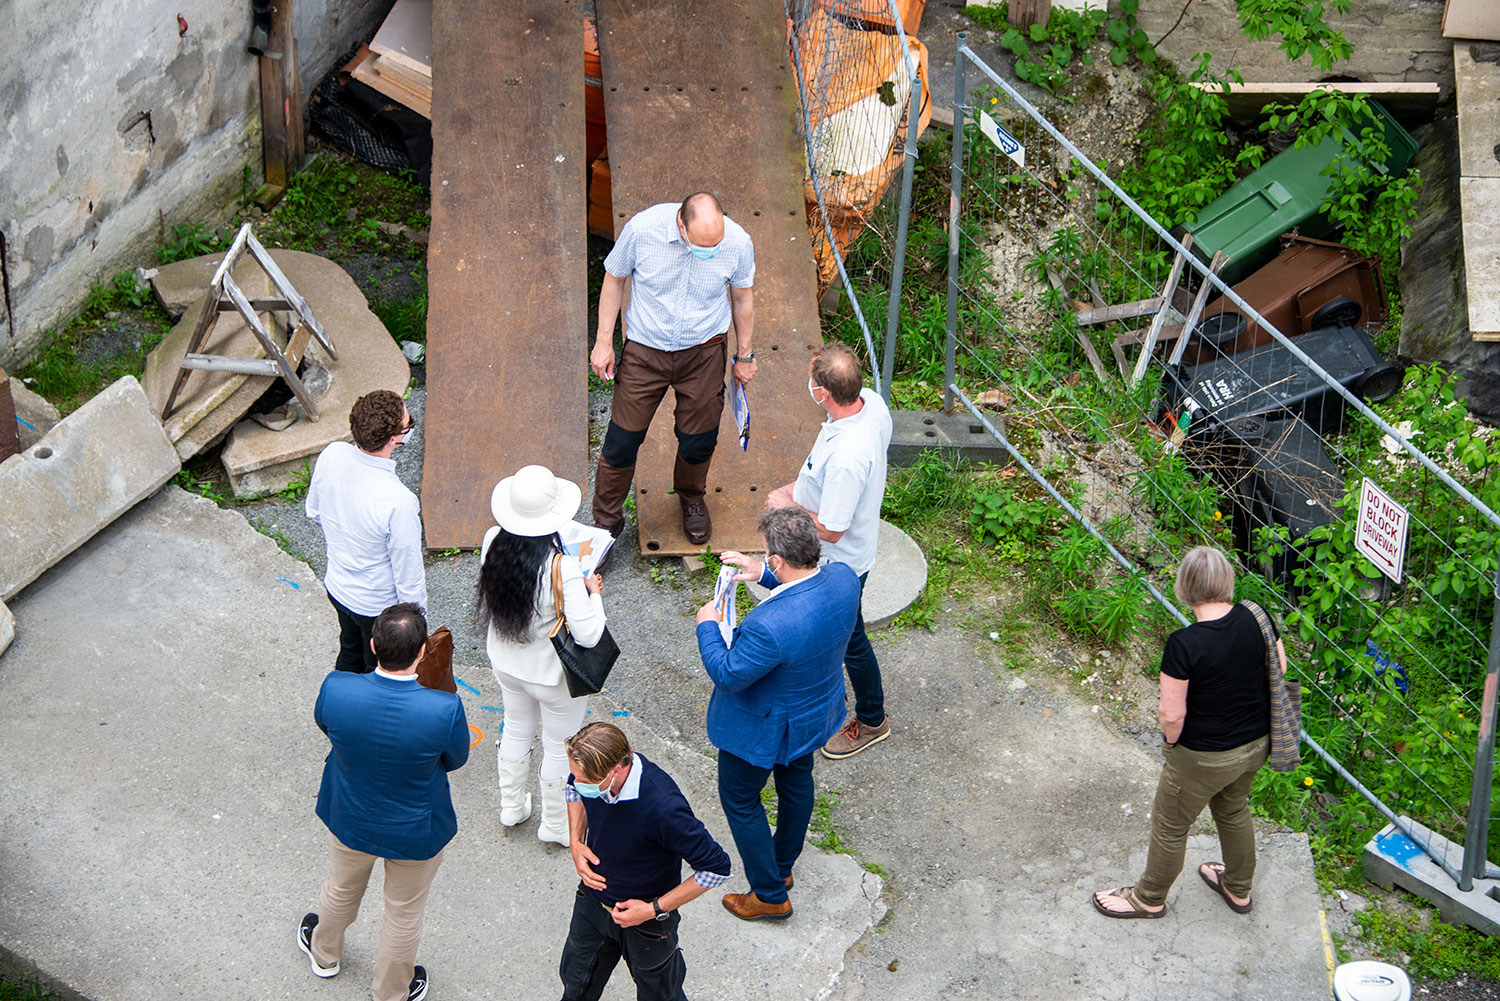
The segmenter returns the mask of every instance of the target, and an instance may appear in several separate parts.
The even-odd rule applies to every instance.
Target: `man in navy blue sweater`
[[[624,734],[610,723],[590,723],[566,742],[571,774],[564,791],[568,804],[572,856],[581,880],[560,965],[564,1001],[598,1001],[622,955],[636,984],[638,1001],[684,1001],[685,963],[678,947],[679,907],[727,881],[731,868],[729,856],[705,830],[671,776],[631,748]],[[681,877],[683,860],[695,871],[687,879]]]

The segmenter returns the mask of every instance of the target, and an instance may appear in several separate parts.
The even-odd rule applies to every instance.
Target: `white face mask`
[[[822,402],[817,399],[816,392],[819,389],[826,389],[815,384],[811,377],[808,379],[808,388],[810,396],[816,405],[823,406]]]

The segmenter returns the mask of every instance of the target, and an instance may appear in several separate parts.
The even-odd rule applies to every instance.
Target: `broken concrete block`
[[[373,314],[355,282],[339,265],[322,257],[298,251],[273,250],[272,257],[333,337],[340,358],[332,361],[315,341],[308,348],[309,366],[315,363],[327,369],[328,389],[315,397],[321,419],[315,422],[304,418],[282,431],[272,431],[249,419],[236,424],[220,454],[236,497],[247,498],[277,492],[302,475],[306,464],[332,442],[351,439],[348,416],[356,398],[380,388],[403,394],[411,376],[406,358],[377,316]]]
[[[14,625],[14,616],[3,602],[0,602],[0,654],[4,653],[14,639],[15,632]]]
[[[24,451],[32,447],[62,419],[56,407],[40,395],[33,392],[18,379],[11,379],[10,389],[18,422],[20,449]]]
[[[127,375],[114,383],[58,424],[33,447],[0,463],[0,540],[0,601],[7,600],[139,501],[153,493],[182,467],[139,382]]]

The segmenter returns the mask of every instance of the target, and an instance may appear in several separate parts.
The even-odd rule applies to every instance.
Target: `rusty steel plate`
[[[714,191],[728,215],[750,232],[756,253],[754,349],[760,370],[749,386],[751,434],[748,452],[742,452],[730,408],[726,405],[706,496],[715,527],[709,544],[714,551],[760,549],[756,523],[767,492],[794,479],[816,436],[824,412],[810,400],[806,387],[809,357],[821,345],[815,272],[804,207],[805,150],[798,132],[797,89],[788,51],[786,20],[781,0],[746,0],[733,4],[710,4],[695,0],[597,0],[598,35],[603,73],[615,230],[639,210],[701,190]],[[646,555],[682,555],[703,551],[683,536],[679,502],[670,492],[676,447],[672,420],[673,394],[668,393],[641,448],[636,474],[640,550]]]
[[[477,547],[493,521],[488,501],[495,482],[526,464],[539,463],[580,484],[587,485],[587,264],[581,0],[510,0],[501,4],[437,0],[433,3],[433,155],[424,468],[421,499],[428,548]]]

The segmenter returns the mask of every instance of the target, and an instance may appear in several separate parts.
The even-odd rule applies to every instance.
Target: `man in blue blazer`
[[[698,610],[696,631],[701,658],[715,686],[707,716],[708,737],[717,748],[720,798],[752,892],[724,895],[724,906],[742,920],[785,919],[791,915],[792,867],[801,853],[814,804],[813,755],[842,726],[845,706],[843,660],[859,607],[860,583],[853,571],[841,562],[818,566],[822,546],[812,516],[799,506],[765,510],[758,523],[767,557],[764,564],[737,553],[723,553],[722,562],[742,568],[737,580],[756,580],[774,591],[747,614],[726,646],[712,601]],[[773,839],[759,794],[773,773],[777,792],[777,828]]]
[[[315,811],[330,831],[330,863],[317,912],[306,914],[298,930],[297,945],[309,958],[314,974],[325,979],[339,974],[345,930],[355,918],[375,860],[384,860],[384,922],[374,963],[373,1001],[421,1001],[427,994],[427,970],[414,964],[428,893],[445,847],[458,830],[447,775],[467,762],[470,742],[465,712],[457,695],[420,686],[416,668],[426,651],[427,624],[419,606],[405,602],[386,609],[373,623],[371,643],[379,665],[369,674],[334,671],[325,678],[315,708],[315,720],[331,741]]]

